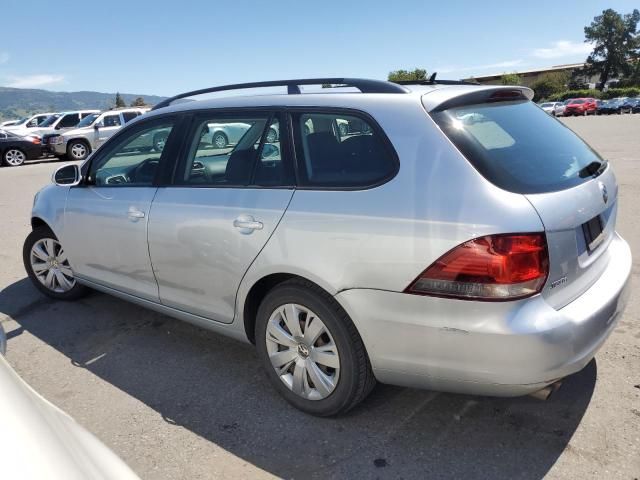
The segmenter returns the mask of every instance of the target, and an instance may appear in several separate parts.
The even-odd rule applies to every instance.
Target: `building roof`
[[[486,81],[494,79],[498,79],[507,73],[514,73],[520,75],[527,75],[538,74],[557,71],[569,70],[573,70],[584,67],[586,63],[576,63],[572,64],[565,64],[542,68],[512,72],[504,72],[496,74],[477,76],[471,77],[478,81]]]

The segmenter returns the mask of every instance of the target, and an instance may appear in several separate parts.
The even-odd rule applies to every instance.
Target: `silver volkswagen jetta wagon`
[[[532,91],[522,87],[482,86],[433,79],[412,86],[372,80],[331,78],[232,85],[186,93],[166,101],[122,129],[81,165],[62,166],[54,175],[54,183],[36,194],[31,221],[33,228],[24,245],[24,265],[37,288],[54,299],[73,300],[94,288],[255,345],[273,386],[295,407],[318,416],[344,413],[366,397],[376,382],[481,395],[514,396],[539,392],[587,365],[615,326],[628,298],[631,251],[615,230],[619,191],[611,166],[570,130],[532,103]],[[246,124],[244,135],[221,148],[203,139],[210,124]],[[206,93],[244,89],[244,94],[172,104],[174,100]],[[282,87],[284,92],[255,95],[260,87]],[[152,137],[166,138],[162,148],[152,149]],[[329,83],[336,88],[310,87]]]

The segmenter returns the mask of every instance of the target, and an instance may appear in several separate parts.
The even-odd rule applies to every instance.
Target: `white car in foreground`
[[[133,480],[139,478],[125,463],[95,437],[77,423],[69,416],[42,397],[23,381],[0,354],[0,466],[1,478],[6,479],[35,480]],[[4,332],[0,324],[0,353],[3,353],[6,343]]]

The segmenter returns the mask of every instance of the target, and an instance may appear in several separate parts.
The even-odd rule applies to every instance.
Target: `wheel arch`
[[[41,227],[45,227],[49,229],[50,230],[52,230],[50,226],[46,221],[41,218],[37,216],[32,216],[31,219],[31,226],[33,231],[37,228]]]
[[[257,312],[261,302],[270,291],[277,286],[287,281],[295,279],[303,280],[310,283],[323,290],[333,297],[333,296],[327,289],[310,279],[294,273],[280,272],[282,273],[272,273],[264,276],[255,282],[248,291],[245,297],[241,309],[246,337],[251,343],[255,344],[255,327]]]

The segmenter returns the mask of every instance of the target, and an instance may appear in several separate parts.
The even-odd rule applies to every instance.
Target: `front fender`
[[[66,187],[50,184],[41,189],[35,196],[31,215],[32,225],[34,217],[46,223],[59,240],[64,233],[64,212],[68,193],[70,187]]]

